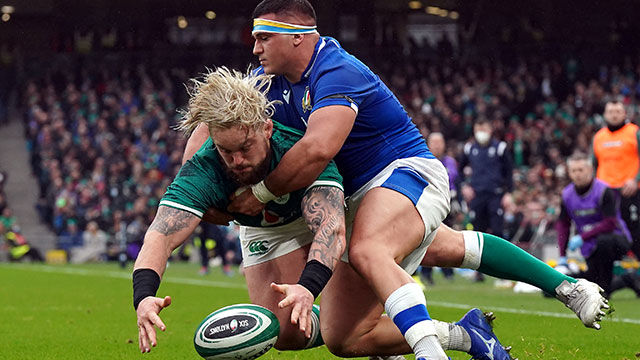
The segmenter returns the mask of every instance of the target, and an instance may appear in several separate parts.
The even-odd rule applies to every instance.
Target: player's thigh
[[[357,274],[349,264],[339,261],[331,279],[323,291],[320,304],[321,314],[320,318],[322,335],[325,342],[330,349],[338,351],[348,348],[365,334],[371,331],[377,324],[383,311],[383,306],[378,300],[375,294],[361,276]]]
[[[425,236],[425,228],[421,217],[411,200],[404,195],[388,188],[378,187],[369,191],[364,197],[357,210],[353,224],[349,247],[349,255],[350,261],[356,261],[352,258],[365,253],[382,256],[391,256],[399,263],[408,254],[417,248]]]

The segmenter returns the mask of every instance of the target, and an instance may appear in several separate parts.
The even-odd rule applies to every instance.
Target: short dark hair
[[[588,161],[590,160],[589,156],[585,153],[579,150],[576,150],[571,154],[567,160],[568,162],[583,161]]]
[[[278,15],[288,14],[301,15],[312,18],[315,26],[317,19],[315,11],[312,5],[306,0],[263,0],[257,5],[252,14],[252,18],[257,18],[263,15],[272,13]]]
[[[483,116],[481,116],[477,118],[474,123],[474,127],[476,125],[488,125],[492,127],[492,125],[490,121],[485,117]]]

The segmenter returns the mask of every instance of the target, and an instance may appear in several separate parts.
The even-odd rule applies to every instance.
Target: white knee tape
[[[466,268],[476,270],[479,268],[481,261],[484,243],[483,234],[479,232],[473,231],[462,231],[463,235],[465,250],[464,258],[462,264],[459,266],[462,268]]]

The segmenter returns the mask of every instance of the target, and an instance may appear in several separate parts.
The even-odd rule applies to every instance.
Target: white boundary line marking
[[[87,276],[99,276],[131,280],[131,273],[127,272],[113,271],[105,271],[63,267],[59,266],[39,265],[29,264],[31,265],[14,264],[8,265],[0,264],[0,267],[12,268],[19,267],[23,270],[28,270],[52,273],[57,273]],[[161,281],[171,283],[195,285],[234,289],[247,289],[246,284],[239,284],[227,282],[202,280],[197,279],[168,276]]]
[[[100,276],[131,280],[131,274],[127,272],[113,271],[104,271],[62,267],[58,266],[26,264],[0,264],[0,267],[11,268],[19,267],[24,270],[87,276]],[[171,283],[234,289],[247,289],[246,284],[240,284],[217,281],[212,281],[169,276],[162,281]],[[481,306],[481,308],[486,308],[492,311],[506,313],[530,315],[559,318],[577,318],[574,314],[543,311],[533,311],[503,307],[489,306]],[[468,309],[479,306],[475,305],[434,301],[428,301],[428,305],[459,309]],[[640,319],[620,318],[615,316],[614,312],[614,317],[603,320],[602,323],[613,322],[627,323],[640,325]]]

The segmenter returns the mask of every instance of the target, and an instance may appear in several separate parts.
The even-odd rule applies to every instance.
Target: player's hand
[[[228,225],[230,221],[234,220],[233,216],[223,211],[219,210],[215,208],[209,208],[202,218],[202,220],[212,224],[219,225]]]
[[[625,181],[621,189],[621,192],[624,197],[628,197],[632,196],[636,193],[638,188],[638,184],[636,180],[633,178]]]
[[[301,285],[297,284],[281,284],[271,283],[271,289],[286,296],[284,299],[278,303],[278,308],[285,308],[292,305],[291,320],[291,324],[298,324],[300,331],[305,333],[306,339],[311,337],[312,326],[311,315],[314,299],[313,295],[308,289]]]
[[[262,203],[254,196],[252,191],[247,191],[245,190],[238,194],[235,194],[231,196],[232,201],[227,208],[228,211],[234,213],[240,213],[248,215],[255,216],[261,213],[265,207],[265,204]]]
[[[139,347],[142,353],[150,352],[151,346],[155,347],[157,344],[156,331],[154,325],[163,331],[167,328],[158,315],[162,309],[168,307],[171,303],[171,297],[167,296],[163,298],[149,296],[145,298],[140,302],[136,311],[137,315],[137,324],[139,332]]]

